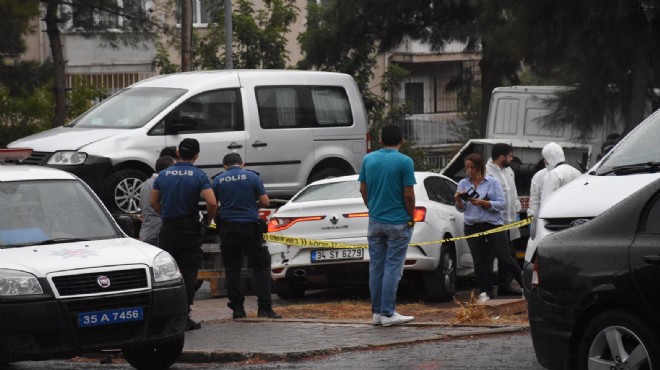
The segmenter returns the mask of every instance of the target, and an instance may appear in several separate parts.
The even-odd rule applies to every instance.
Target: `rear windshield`
[[[129,129],[143,126],[170,105],[187,91],[183,89],[143,87],[137,87],[124,90],[105,100],[71,123],[71,126],[87,128],[124,128]]]
[[[336,182],[323,184],[311,185],[301,191],[291,202],[301,202],[325,200],[331,200],[353,198],[360,198],[361,194],[359,191],[359,183],[356,179],[352,181]]]
[[[121,237],[119,233],[111,219],[92,195],[89,190],[77,181],[58,180],[56,181],[24,181],[0,182],[0,203],[2,207],[0,214],[0,248],[40,244],[50,244],[74,240],[95,240]]]

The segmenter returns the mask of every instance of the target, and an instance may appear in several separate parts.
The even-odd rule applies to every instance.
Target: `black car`
[[[533,343],[538,361],[546,368],[557,369],[660,369],[660,179],[641,189],[597,217],[583,224],[548,236],[540,243],[534,269],[533,283],[528,305],[528,313]]]

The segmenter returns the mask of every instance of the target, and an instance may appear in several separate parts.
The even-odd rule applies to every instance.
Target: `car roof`
[[[313,185],[330,183],[348,181],[357,181],[359,175],[355,174],[346,176],[336,177],[318,180],[308,185]],[[455,181],[446,176],[439,173],[431,172],[419,171],[415,171],[414,173],[416,181],[418,182],[422,181],[428,177],[433,176],[441,177],[453,182]]]
[[[40,166],[6,164],[0,164],[0,182],[21,181],[44,180],[76,180],[75,176],[67,172],[57,169]]]

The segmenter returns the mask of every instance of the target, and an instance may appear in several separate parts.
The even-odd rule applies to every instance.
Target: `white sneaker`
[[[382,318],[381,314],[374,313],[372,319],[372,324],[375,325],[381,325],[381,322]]]
[[[478,304],[484,304],[490,300],[490,297],[486,294],[488,293],[483,292],[478,296],[477,301]]]
[[[407,316],[401,315],[396,312],[394,312],[394,314],[390,317],[385,316],[381,316],[381,325],[384,326],[389,326],[393,325],[406,323],[411,321],[414,320],[414,316]]]

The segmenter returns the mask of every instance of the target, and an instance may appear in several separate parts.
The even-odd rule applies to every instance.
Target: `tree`
[[[62,48],[62,30],[69,30],[67,25],[71,24],[71,31],[90,38],[99,38],[99,42],[105,46],[116,47],[120,45],[129,46],[135,46],[141,43],[152,41],[155,37],[157,29],[167,32],[168,28],[166,24],[149,15],[156,9],[144,9],[142,0],[40,0],[46,10],[45,18],[46,30],[50,43],[54,72],[55,112],[52,123],[53,127],[60,126],[65,123],[67,116],[66,87],[65,80],[66,63]]]
[[[15,0],[0,0],[0,36],[0,58],[11,58],[16,57],[23,53],[25,49],[23,36],[32,31],[29,27],[29,23],[32,18],[39,14],[39,0],[28,0],[19,2]]]

